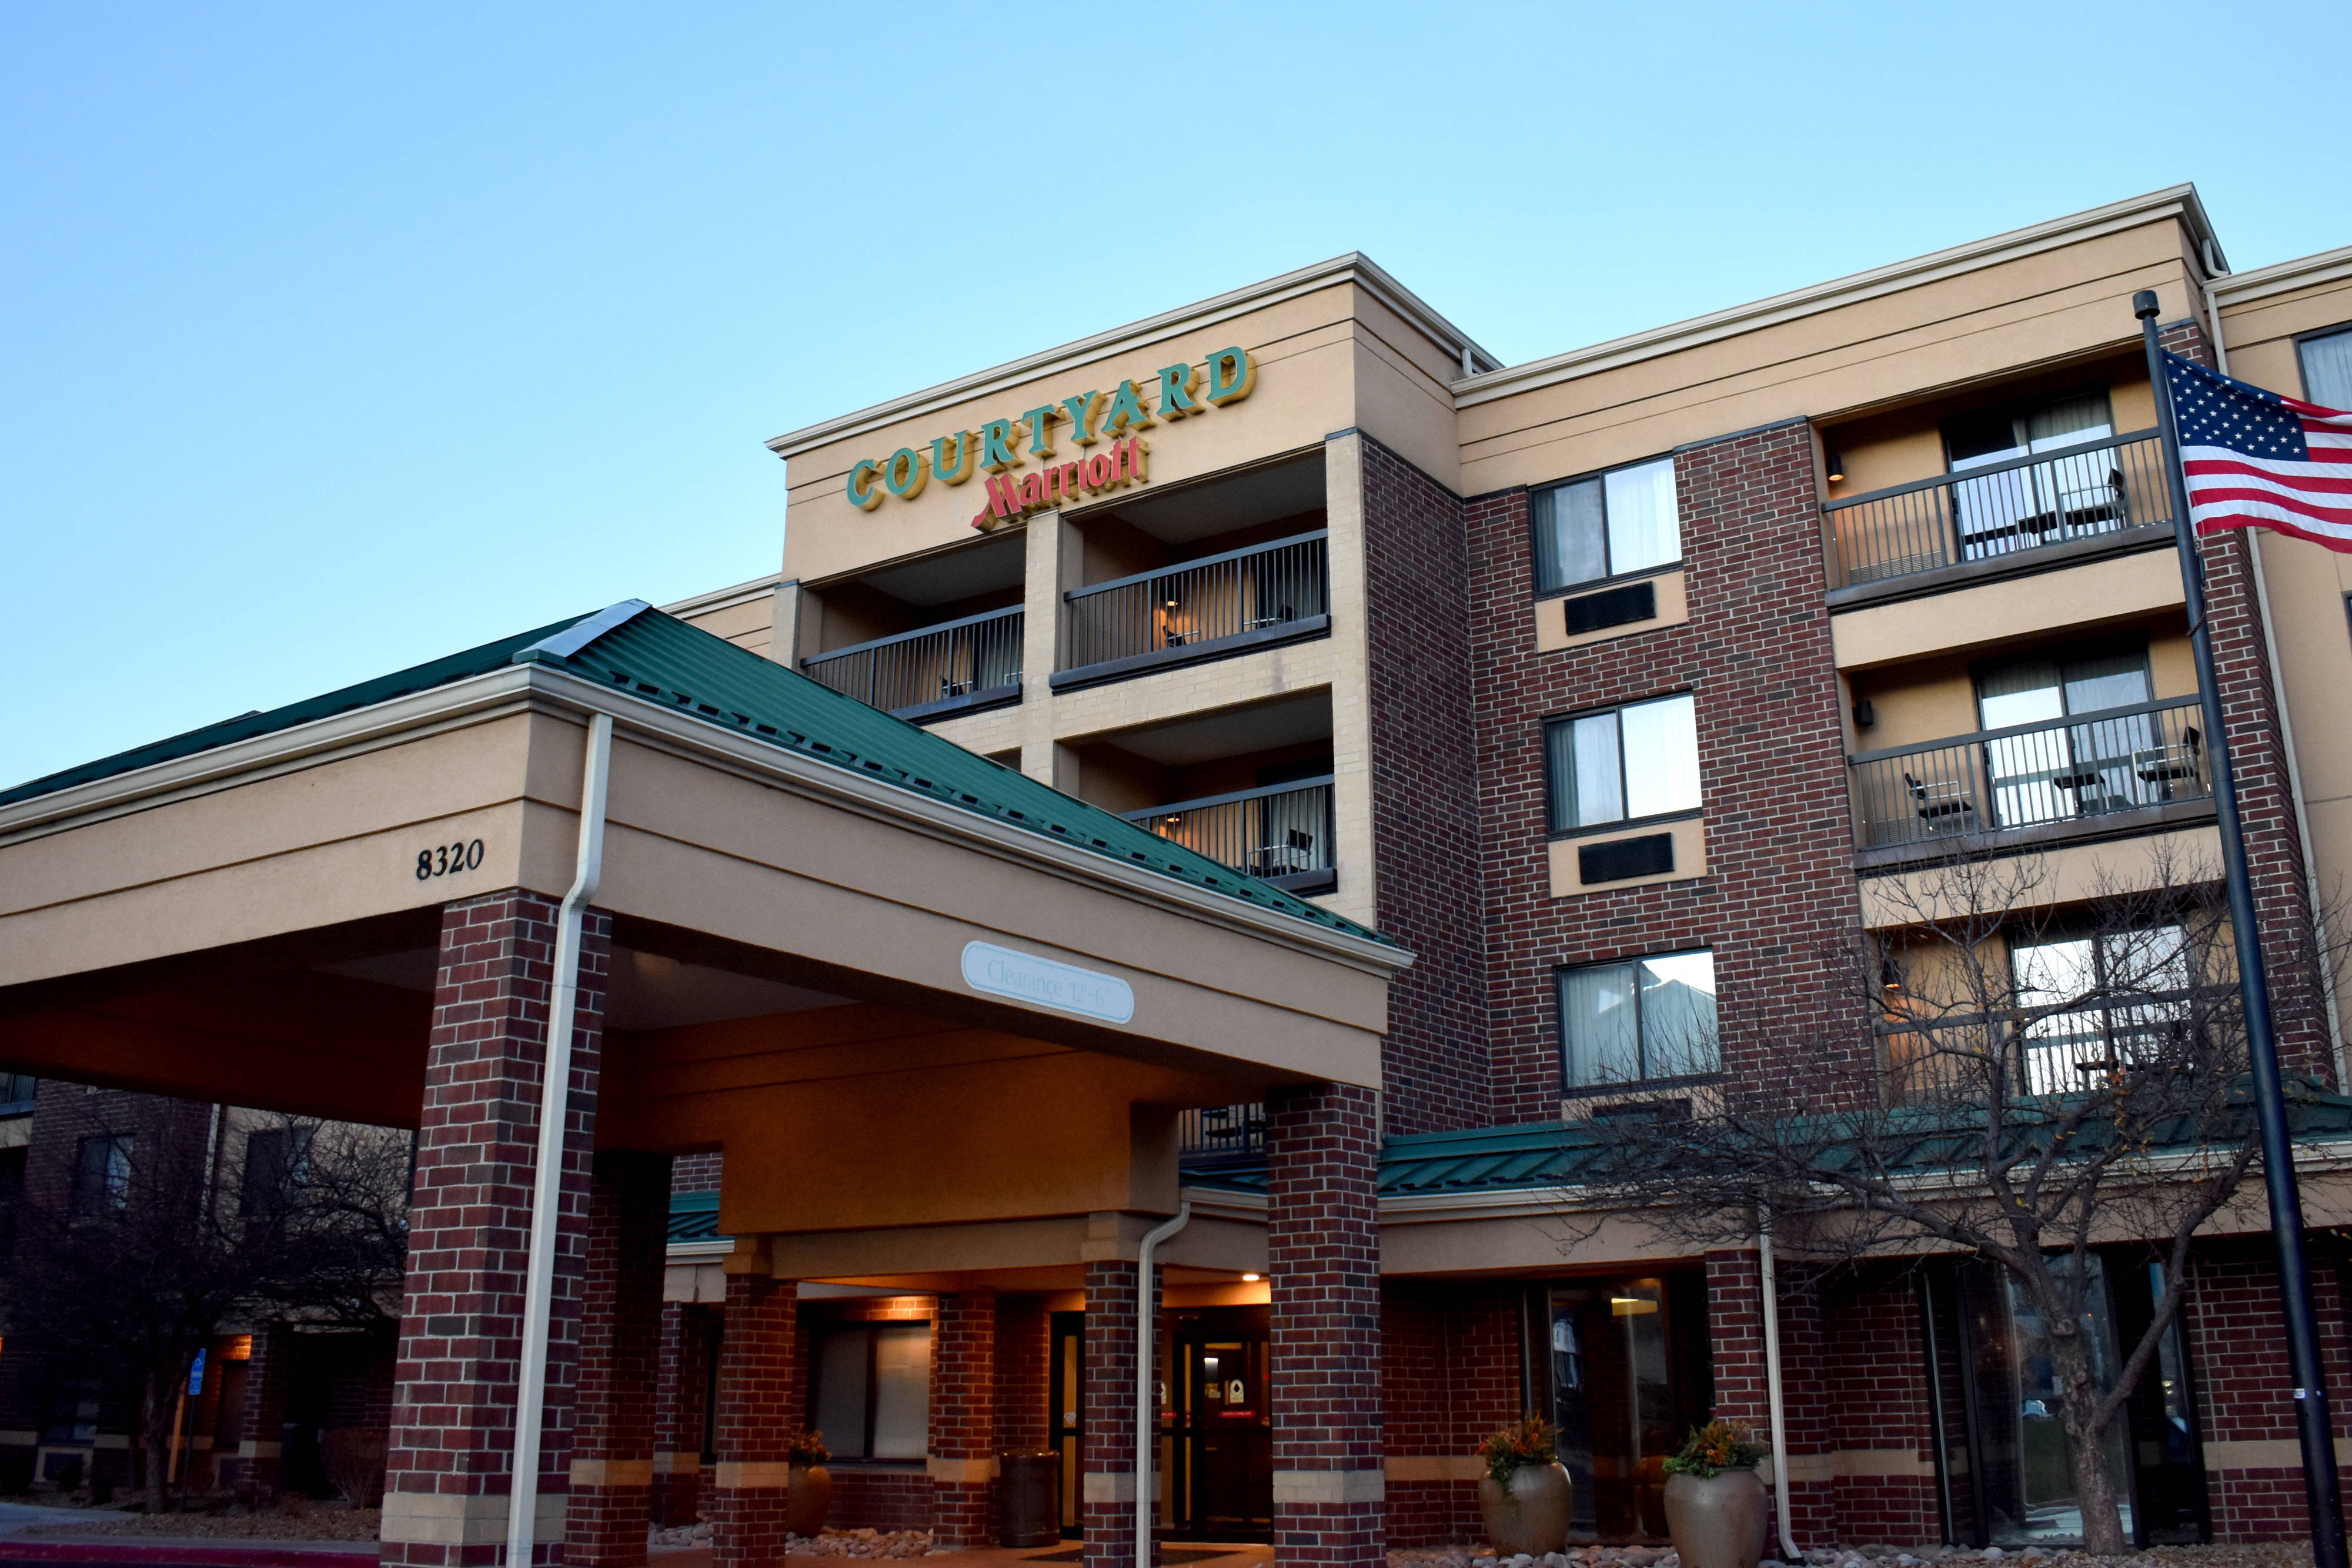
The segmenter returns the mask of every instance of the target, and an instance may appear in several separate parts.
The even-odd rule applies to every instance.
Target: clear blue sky
[[[2240,269],[2352,242],[2352,147],[2341,131],[2352,13],[2338,0],[2247,7],[2039,4],[1968,7],[1256,5],[677,6],[17,5],[0,41],[1,784],[634,595],[659,601],[773,570],[782,543],[785,471],[760,444],[780,431],[1353,248],[1365,251],[1510,363],[2190,179]]]

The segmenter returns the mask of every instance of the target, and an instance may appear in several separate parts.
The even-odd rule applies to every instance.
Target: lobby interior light
[[[1654,1300],[1643,1297],[1612,1296],[1611,1301],[1612,1316],[1628,1317],[1655,1313],[1659,1309],[1659,1303]]]

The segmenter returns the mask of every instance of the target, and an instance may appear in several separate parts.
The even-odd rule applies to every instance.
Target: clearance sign
[[[1136,380],[1123,380],[1110,395],[1090,391],[932,441],[927,449],[902,447],[883,461],[859,460],[849,470],[845,493],[854,506],[868,511],[880,505],[885,493],[904,502],[917,497],[935,476],[943,485],[960,486],[984,470],[986,499],[971,526],[985,531],[1047,507],[1147,481],[1149,445],[1139,432],[1244,400],[1254,389],[1257,366],[1245,349],[1229,348],[1208,356],[1204,386],[1202,368],[1188,362],[1160,369],[1151,392]],[[1076,450],[1064,459],[1055,442],[1058,425]],[[1025,474],[1014,473],[1034,456],[1042,465]],[[1107,440],[1108,449],[1087,453]]]

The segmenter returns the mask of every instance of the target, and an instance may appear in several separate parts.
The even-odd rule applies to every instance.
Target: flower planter
[[[1521,1466],[1512,1471],[1507,1486],[1485,1476],[1478,1481],[1478,1495],[1488,1537],[1498,1555],[1540,1555],[1564,1550],[1570,1521],[1573,1481],[1563,1466],[1556,1463]]]
[[[823,1530],[832,1489],[830,1474],[824,1467],[795,1465],[789,1466],[786,1504],[786,1529],[790,1534],[813,1539]]]
[[[1682,1472],[1667,1476],[1663,1491],[1668,1531],[1684,1568],[1757,1568],[1765,1548],[1769,1519],[1767,1493],[1756,1469],[1744,1467],[1723,1469],[1709,1479]]]

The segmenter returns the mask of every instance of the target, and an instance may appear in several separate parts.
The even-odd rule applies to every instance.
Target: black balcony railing
[[[824,653],[803,661],[803,673],[832,688],[904,718],[920,720],[1020,699],[1024,612],[1017,605]]]
[[[2199,700],[2181,697],[1853,756],[1849,768],[1860,842],[1866,848],[1927,843],[1982,832],[2052,824],[2211,797]]]
[[[1055,685],[1074,685],[1321,632],[1328,627],[1327,531],[1319,530],[1070,591],[1067,595],[1067,667],[1054,677]]]
[[[1337,884],[1332,852],[1332,778],[1328,776],[1173,803],[1126,814],[1126,819],[1223,864],[1295,893],[1326,891]]]
[[[1179,1113],[1179,1168],[1201,1170],[1255,1166],[1265,1159],[1265,1110],[1262,1103],[1255,1103],[1200,1109],[1187,1109]]]
[[[1853,586],[2004,556],[2143,526],[2171,523],[2170,508],[2157,432],[2147,430],[2065,449],[1975,467],[1828,504],[1823,507],[1833,537],[1839,586]]]
[[[1930,1023],[1891,1022],[1880,1030],[1882,1060],[1890,1103],[1952,1105],[1984,1103],[1991,1094],[1996,1075],[2008,1096],[2053,1096],[2095,1089],[2114,1074],[2160,1068],[2210,1051],[2208,1031],[2219,988],[2154,989],[2069,1009],[1944,1018]]]

